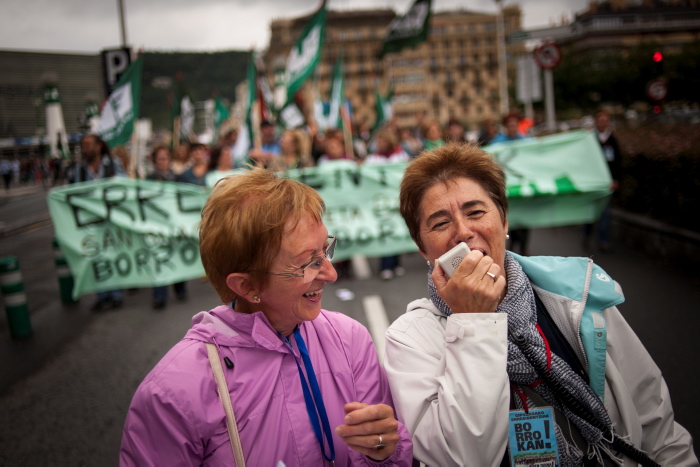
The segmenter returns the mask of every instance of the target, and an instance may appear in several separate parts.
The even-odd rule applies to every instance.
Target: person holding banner
[[[505,115],[502,120],[502,122],[505,132],[500,132],[493,138],[489,144],[517,141],[528,138],[519,132],[520,115],[516,110]],[[517,251],[522,255],[529,256],[529,248],[528,246],[530,233],[530,229],[523,229],[512,229],[510,233],[510,241],[509,248],[513,251]]]
[[[400,189],[400,211],[413,239],[428,264],[428,297],[413,301],[387,331],[385,364],[398,416],[413,435],[415,459],[429,465],[578,465],[698,465],[689,433],[675,421],[669,394],[663,375],[616,307],[624,301],[620,286],[588,258],[525,257],[506,251],[508,212],[504,172],[493,157],[476,146],[451,144],[433,151],[425,151],[407,167]],[[469,249],[442,263],[457,268],[449,276],[437,260],[463,242]]]
[[[176,175],[180,175],[190,168],[192,164],[190,157],[190,147],[188,142],[182,142],[176,146],[174,150],[174,159],[171,163],[171,168]]]
[[[146,180],[164,181],[173,182],[177,181],[177,176],[171,168],[171,161],[172,163],[171,153],[168,147],[164,145],[158,145],[153,148],[151,155],[154,171],[147,173]],[[153,288],[152,299],[152,308],[155,310],[161,310],[165,308],[167,302],[168,286],[158,286]],[[178,282],[173,285],[177,299],[184,302],[187,298],[186,282]]]
[[[267,167],[280,157],[280,153],[281,151],[279,143],[275,135],[275,126],[269,121],[263,120],[260,125],[260,142],[261,146],[252,148],[249,153],[250,159],[258,166],[263,167]]]
[[[314,163],[310,153],[310,138],[304,130],[300,129],[295,129],[291,130],[286,130],[282,135],[280,139],[280,157],[271,162],[269,169],[275,172],[312,167]]]
[[[396,131],[390,127],[386,126],[378,131],[376,138],[376,149],[375,153],[367,156],[364,161],[364,164],[371,165],[408,162],[411,158],[398,143],[398,136]],[[380,257],[380,276],[382,280],[389,280],[393,279],[395,275],[399,277],[405,275],[405,270],[400,264],[400,255]]]
[[[189,183],[201,186],[205,186],[205,182],[206,176],[209,170],[208,161],[209,155],[208,157],[207,147],[201,143],[193,143],[189,145],[189,157],[192,162],[189,168],[188,168],[179,176],[177,181],[185,183]]]
[[[126,176],[119,159],[111,155],[107,144],[100,136],[93,134],[86,134],[81,140],[81,146],[82,162],[75,167],[72,183],[95,180],[117,176]],[[98,312],[122,308],[124,293],[123,289],[115,289],[106,291],[98,292],[96,302],[91,306],[91,311]]]
[[[229,442],[239,434],[242,454],[249,465],[285,466],[330,465],[412,465],[412,443],[406,428],[394,418],[393,399],[368,331],[361,324],[344,315],[321,309],[324,286],[338,278],[331,262],[337,238],[330,236],[322,220],[326,205],[313,188],[261,168],[224,178],[214,187],[203,209],[200,227],[200,252],[206,275],[225,305],[194,315],[192,327],[144,379],[133,398],[124,426],[120,457],[120,465],[234,465],[234,451],[240,451]],[[227,416],[216,389],[228,390],[237,422],[231,422],[227,431]],[[218,386],[212,373],[218,360],[225,362]]]

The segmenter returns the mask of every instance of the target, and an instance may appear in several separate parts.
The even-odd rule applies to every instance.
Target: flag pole
[[[180,116],[176,116],[173,120],[173,151],[177,151],[178,148],[180,144]]]
[[[134,128],[131,137],[130,160],[129,174],[129,178],[134,179],[136,172],[137,153],[138,147],[138,134],[137,126],[138,120],[134,120]]]
[[[349,120],[349,115],[347,114],[347,110],[344,105],[341,105],[340,112],[342,124],[342,128],[346,150],[346,154],[352,159],[355,159],[354,150],[352,142],[351,123]]]

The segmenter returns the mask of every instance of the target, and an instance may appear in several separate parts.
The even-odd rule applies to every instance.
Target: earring
[[[256,303],[260,303],[261,301],[260,297],[256,295],[254,296],[253,297],[253,302]]]
[[[506,239],[510,239],[510,235],[508,234],[506,234]]]
[[[427,260],[426,261],[427,265],[430,266],[431,264],[431,262]]]

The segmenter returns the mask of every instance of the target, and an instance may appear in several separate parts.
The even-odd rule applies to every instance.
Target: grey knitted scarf
[[[529,386],[540,379],[535,369],[518,347],[510,338],[510,334],[523,335],[535,349],[536,358],[546,366],[547,356],[544,341],[535,326],[537,317],[535,297],[531,284],[519,264],[510,254],[506,254],[504,266],[508,285],[506,296],[498,307],[496,313],[507,313],[509,331],[507,371],[510,382],[518,387]],[[601,401],[587,383],[563,360],[552,353],[551,373],[556,381],[568,388],[581,405],[587,409],[599,422],[610,427],[612,423]],[[580,432],[588,444],[587,458],[597,458],[602,465],[601,451],[605,451],[615,461],[619,461],[611,450],[601,431],[576,415],[565,405],[559,399],[546,382],[542,382],[532,389],[555,408],[560,411],[579,428]],[[562,435],[561,428],[556,426],[556,435],[559,448],[559,459],[562,466],[582,466],[584,453]],[[428,275],[428,288],[430,300],[445,316],[453,314],[448,306],[439,296],[431,277],[433,267],[431,264]],[[523,409],[522,400],[518,397],[514,397],[516,407]],[[528,397],[527,401],[528,407],[535,407],[534,403]]]

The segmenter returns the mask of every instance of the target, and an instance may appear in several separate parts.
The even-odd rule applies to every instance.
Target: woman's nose
[[[471,226],[469,220],[463,217],[459,217],[455,222],[456,228],[455,234],[456,238],[455,244],[462,242],[468,243],[468,240],[472,238],[474,234]]]
[[[324,261],[322,263],[318,278],[319,279],[331,283],[335,282],[337,280],[338,276],[337,272],[331,261],[324,257]]]

